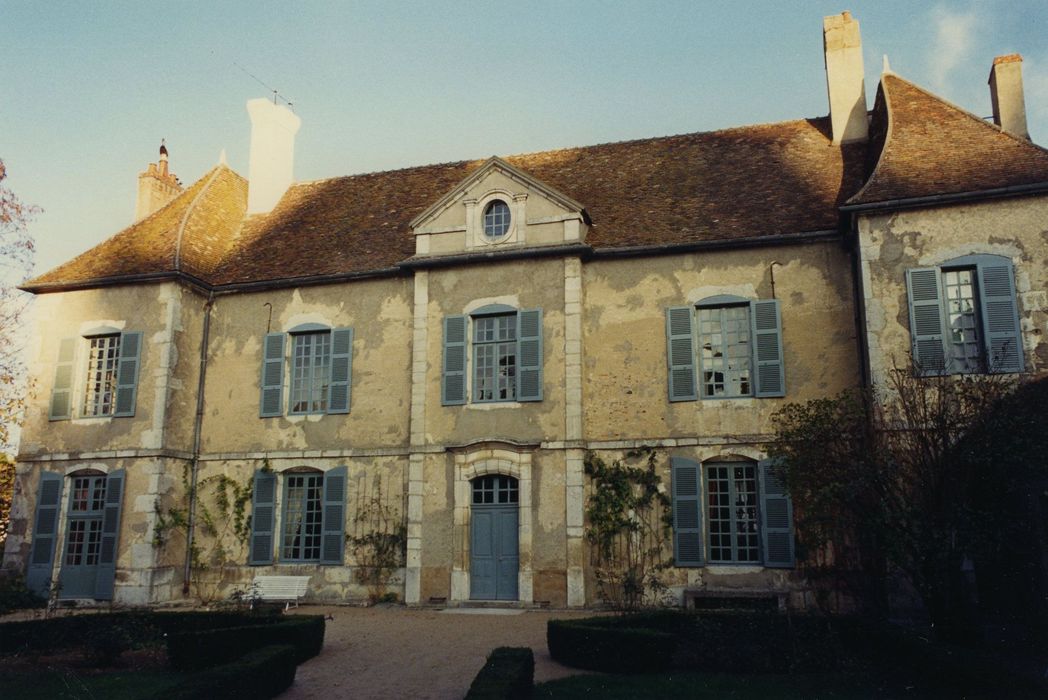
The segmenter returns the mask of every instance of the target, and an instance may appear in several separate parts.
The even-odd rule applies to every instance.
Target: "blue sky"
[[[824,115],[827,111],[821,32],[822,16],[849,9],[861,22],[870,105],[885,53],[895,71],[983,117],[991,112],[986,80],[994,55],[1022,53],[1030,131],[1035,141],[1048,144],[1048,3],[1038,0],[963,2],[659,2],[404,3],[394,2],[59,2],[37,3],[0,0],[0,44],[6,51],[0,90],[0,154],[9,169],[6,184],[25,200],[44,208],[30,228],[38,243],[37,272],[44,272],[128,225],[133,217],[137,176],[156,155],[161,137],[167,139],[172,169],[188,186],[216,163],[223,148],[233,169],[247,175],[249,128],[244,102],[268,93],[248,72],[290,99],[303,122],[296,144],[296,180],[307,180],[428,163],[475,158]]]

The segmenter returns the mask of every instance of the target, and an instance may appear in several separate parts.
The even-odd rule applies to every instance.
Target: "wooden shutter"
[[[460,405],[466,403],[466,381],[467,317],[462,315],[451,315],[444,318],[443,341],[443,356],[441,386],[442,390],[442,405]]]
[[[141,361],[142,332],[125,332],[120,335],[120,344],[117,371],[116,396],[114,416],[123,417],[134,416]]]
[[[255,472],[252,499],[251,536],[250,540],[249,565],[260,565],[273,564],[273,537],[275,522],[276,475],[272,472],[259,470]]]
[[[115,573],[124,487],[126,480],[126,471],[121,469],[111,472],[106,478],[106,486],[103,515],[100,552],[95,589],[95,598],[99,600],[112,600],[114,591]]]
[[[1015,373],[1025,370],[1022,343],[1014,284],[1012,263],[1004,258],[990,262],[980,262],[977,267],[987,372]]]
[[[704,565],[703,542],[701,528],[700,474],[701,466],[698,462],[674,456],[671,460],[673,499],[674,554],[676,566],[700,566]]]
[[[344,517],[346,494],[347,467],[341,466],[325,472],[323,480],[323,494],[320,563],[330,565],[342,565],[345,546]]]
[[[269,333],[264,337],[262,366],[260,384],[261,388],[260,407],[260,417],[266,417],[282,416],[283,412],[283,382],[285,333]]]
[[[42,471],[40,475],[33,531],[33,537],[26,579],[27,588],[41,596],[48,597],[52,574],[59,519],[63,477],[58,474]]]
[[[669,307],[666,312],[666,330],[667,338],[669,398],[670,402],[697,400],[694,343],[692,325],[694,310],[692,306],[685,307]]]
[[[784,365],[780,306],[778,300],[763,300],[750,302],[750,314],[753,345],[755,388],[755,397],[780,397],[785,395]]]
[[[351,398],[353,332],[352,328],[339,328],[332,331],[331,344],[332,350],[330,368],[330,377],[328,390],[327,414],[346,414],[350,412]]]
[[[71,337],[60,340],[49,412],[49,420],[66,420],[71,418],[72,410],[72,390],[76,345],[76,338]]]
[[[761,532],[765,566],[776,568],[789,568],[794,566],[794,549],[792,521],[792,504],[781,473],[772,460],[762,460],[758,465],[762,501],[761,518]]]
[[[906,271],[907,292],[908,296],[912,350],[912,355],[916,370],[922,374],[941,374],[946,368],[945,339],[944,332],[945,328],[940,289],[940,273],[938,268],[914,268]]]
[[[541,401],[543,397],[543,356],[542,333],[542,309],[523,310],[518,313],[517,382],[517,401]]]

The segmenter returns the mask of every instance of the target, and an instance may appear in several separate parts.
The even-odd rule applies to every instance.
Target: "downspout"
[[[846,214],[849,222],[849,236],[852,249],[851,255],[853,280],[854,319],[856,327],[860,366],[860,380],[862,388],[869,388],[872,383],[869,353],[865,301],[866,291],[863,284],[862,251],[860,239],[858,213],[853,211]]]
[[[214,299],[213,289],[209,294],[204,306],[204,315],[199,363],[196,410],[194,418],[193,443],[187,524],[187,539],[182,592],[184,596],[189,596],[193,546],[195,531],[195,512],[197,501],[197,490],[202,423],[204,412],[204,394],[211,315]]]

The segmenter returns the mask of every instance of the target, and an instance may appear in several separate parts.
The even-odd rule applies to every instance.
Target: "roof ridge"
[[[181,269],[181,252],[183,239],[188,222],[191,215],[195,209],[197,204],[220,173],[222,169],[230,170],[227,166],[220,164],[214,166],[209,175],[206,174],[207,180],[191,202],[184,213],[176,235],[176,241],[173,262],[173,269],[177,271]]]

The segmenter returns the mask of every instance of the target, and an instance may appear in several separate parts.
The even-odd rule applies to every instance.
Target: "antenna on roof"
[[[278,100],[284,102],[293,112],[293,102],[288,98],[282,95],[275,89],[271,87],[245,68],[235,61],[232,64],[238,68],[273,94],[273,103],[278,105]]]

